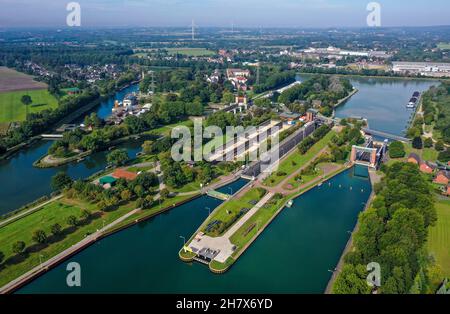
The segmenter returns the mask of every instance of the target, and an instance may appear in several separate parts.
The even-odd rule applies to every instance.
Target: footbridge
[[[228,200],[231,196],[231,195],[219,192],[215,190],[209,190],[208,192],[207,190],[207,195],[214,198],[224,201]]]
[[[392,140],[399,141],[407,143],[409,143],[411,140],[407,138],[401,136],[395,135],[388,133],[380,131],[373,130],[368,128],[362,128],[362,131],[366,134],[381,137]]]

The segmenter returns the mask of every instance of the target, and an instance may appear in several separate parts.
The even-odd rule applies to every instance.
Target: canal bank
[[[370,181],[366,178],[355,176],[348,170],[334,177],[320,187],[316,187],[299,197],[291,208],[285,208],[240,258],[236,264],[225,274],[218,276],[212,274],[207,267],[198,263],[184,263],[176,257],[183,240],[179,236],[190,236],[208,215],[204,207],[215,208],[223,202],[206,196],[201,197],[101,240],[66,261],[21,289],[19,293],[228,293],[323,293],[331,275],[328,270],[335,266],[349,237],[347,230],[352,230],[356,222],[358,213],[362,210],[370,192]],[[68,262],[78,262],[82,270],[82,287],[69,288],[66,284],[67,272],[65,268]]]
[[[41,169],[33,167],[33,163],[41,157],[46,154],[52,142],[44,140],[37,140],[8,158],[7,160],[0,160],[0,181],[5,183],[0,190],[0,215],[13,211],[46,195],[48,195],[52,192],[50,184],[52,176],[61,171],[65,171],[74,179],[78,179],[87,177],[103,169],[106,165],[106,152],[99,152],[91,155],[81,162],[73,162],[60,167],[45,169]],[[101,118],[105,118],[110,115],[115,99],[122,99],[128,93],[138,90],[138,85],[132,85],[111,97],[92,110]],[[127,149],[130,157],[134,157],[141,149],[140,143],[129,141],[121,145],[121,147]],[[82,121],[81,117],[77,123]]]
[[[411,111],[406,109],[406,105],[415,91],[424,92],[432,86],[441,84],[438,80],[385,77],[368,77],[360,76],[346,75],[342,77],[347,78],[358,92],[354,94],[349,98],[338,106],[335,111],[335,117],[339,118],[362,117],[367,119],[371,129],[399,136],[404,136],[411,116]],[[310,78],[314,74],[299,74],[298,77],[303,80]]]

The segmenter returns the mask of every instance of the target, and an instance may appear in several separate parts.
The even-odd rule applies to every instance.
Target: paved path
[[[10,291],[14,290],[15,287],[19,286],[24,283],[35,275],[48,270],[52,266],[60,262],[70,255],[75,253],[91,243],[96,241],[104,232],[122,222],[129,217],[134,214],[140,211],[140,208],[137,208],[122,216],[116,220],[105,226],[105,227],[86,237],[84,239],[46,261],[19,277],[0,288],[0,294],[7,293]]]
[[[30,209],[26,210],[23,211],[7,219],[0,222],[0,227],[4,226],[17,219],[32,213],[40,209],[46,205],[50,203],[63,197],[63,195],[59,195],[55,197]]]
[[[239,230],[259,209],[263,206],[273,197],[274,193],[270,192],[269,192],[250,210],[240,219],[228,230],[227,231],[223,236],[227,238],[231,238],[231,236],[235,234],[235,232]]]
[[[208,248],[214,250],[220,250],[219,254],[213,259],[221,263],[225,263],[228,258],[234,253],[233,247],[235,246],[231,243],[230,239],[237,230],[243,225],[263,206],[271,199],[274,194],[269,192],[249,211],[241,218],[225,233],[221,236],[217,237],[211,237],[206,235],[195,237],[199,240],[194,240],[190,242],[189,247],[194,249],[194,250],[198,251],[204,248]]]

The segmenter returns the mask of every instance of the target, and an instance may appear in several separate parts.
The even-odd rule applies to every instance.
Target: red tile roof
[[[138,175],[135,173],[128,171],[124,169],[116,169],[111,176],[117,179],[122,178],[131,181],[135,179]]]

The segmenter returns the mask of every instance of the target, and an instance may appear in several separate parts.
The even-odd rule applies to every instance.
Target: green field
[[[442,50],[450,50],[450,43],[444,43],[442,42],[438,44],[438,48]]]
[[[446,277],[450,277],[450,200],[449,199],[443,200],[437,202],[436,206],[437,210],[438,220],[435,226],[430,229],[428,240],[428,249],[431,254],[436,258],[436,262],[441,266],[443,273]]]
[[[330,131],[325,137],[320,140],[309,149],[306,153],[302,155],[297,149],[290,155],[281,162],[279,166],[277,171],[267,178],[263,183],[267,186],[277,186],[280,182],[286,178],[286,175],[278,176],[277,173],[286,173],[287,175],[291,174],[306,164],[314,158],[321,150],[327,146],[327,145],[336,134],[334,131]]]
[[[21,97],[24,95],[29,95],[32,99],[32,104],[28,108],[29,113],[37,112],[41,111],[45,109],[55,108],[58,106],[58,102],[56,98],[49,93],[46,89],[39,90],[21,91],[7,92],[0,93],[0,123],[4,123],[18,121],[25,121],[26,111],[25,105],[21,104]]]
[[[250,209],[256,205],[251,204],[250,201],[257,202],[263,197],[257,189],[249,189],[244,195],[239,198],[235,197],[226,202],[213,212],[210,217],[207,221],[203,226],[202,231],[211,236],[218,236],[220,235],[213,232],[206,232],[204,230],[210,221],[219,220],[225,223],[228,223],[232,217],[233,217],[244,208]],[[228,228],[232,226],[230,225]]]
[[[266,204],[266,205],[262,207],[249,219],[231,236],[230,241],[237,246],[236,253],[248,243],[257,233],[274,215],[286,201],[288,197],[283,197],[285,198],[273,199]]]
[[[169,54],[173,55],[178,54],[194,57],[205,56],[211,56],[216,54],[215,52],[204,48],[166,48]]]
[[[431,148],[424,148],[420,150],[412,148],[411,144],[405,144],[406,159],[408,157],[410,153],[415,153],[423,159],[423,160],[428,161],[436,161],[438,156],[438,152],[435,149]]]
[[[54,256],[80,241],[88,234],[93,233],[103,226],[103,220],[107,225],[136,207],[133,202],[120,207],[114,211],[102,213],[96,211],[95,205],[77,201],[64,199],[56,201],[44,206],[42,209],[0,228],[0,250],[5,256],[4,262],[0,267],[0,287],[36,266],[40,264],[40,255],[43,262],[44,261]],[[68,216],[73,215],[79,219],[84,208],[94,213],[93,217],[90,221],[75,228],[68,226],[66,221]],[[44,230],[49,238],[49,243],[40,246],[34,243],[32,239],[32,232],[38,229]],[[17,241],[24,241],[27,247],[26,252],[20,256],[12,252],[12,245]],[[63,230],[62,235],[57,238],[51,237],[51,226],[56,223],[59,223]]]

